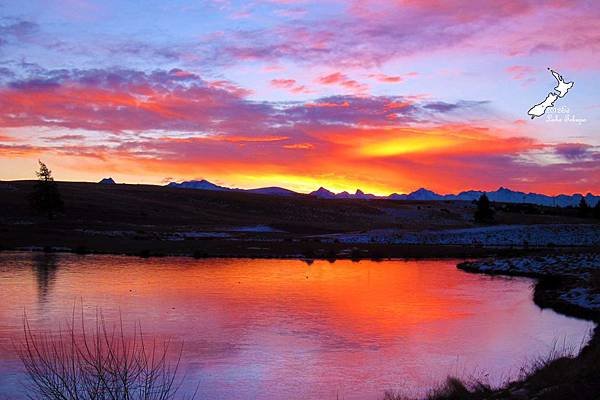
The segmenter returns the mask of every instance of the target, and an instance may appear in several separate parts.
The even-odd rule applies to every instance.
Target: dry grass
[[[480,380],[474,379],[463,380],[455,377],[450,377],[441,385],[431,390],[422,400],[475,400],[498,399],[516,399],[535,398],[539,400],[597,400],[600,392],[600,339],[597,333],[576,357],[577,349],[568,348],[555,344],[550,352],[545,356],[532,359],[522,368],[518,379],[499,388],[493,388]],[[401,393],[386,392],[382,400],[415,400]]]
[[[494,392],[492,388],[487,384],[478,380],[472,380],[467,382],[455,377],[448,377],[444,383],[432,389],[422,400],[477,400],[482,399]],[[411,398],[400,393],[386,392],[384,395],[383,400],[411,400]]]

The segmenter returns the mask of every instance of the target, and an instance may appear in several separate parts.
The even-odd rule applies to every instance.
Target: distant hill
[[[534,204],[548,206],[566,207],[571,206],[575,207],[579,205],[580,201],[584,197],[589,206],[593,207],[599,202],[600,196],[595,196],[590,193],[585,195],[580,194],[551,196],[534,193],[526,193],[517,191],[513,191],[501,186],[498,190],[490,192],[485,192],[489,199],[496,202]],[[358,189],[356,195],[352,195],[347,192],[343,192],[336,194],[322,187],[309,194],[317,197],[328,199],[351,198],[375,198],[397,200],[413,200],[424,201],[447,200],[455,200],[470,201],[477,200],[484,192],[475,190],[464,191],[458,194],[439,194],[425,188],[421,188],[408,194],[400,194],[394,193],[388,196],[377,196],[370,194],[365,194]]]
[[[568,195],[563,194],[555,196],[551,196],[534,193],[526,193],[517,191],[513,191],[501,186],[498,190],[486,193],[491,201],[511,203],[521,203],[563,207],[573,206],[574,207],[578,206],[582,198],[585,197],[587,204],[593,207],[600,201],[600,196],[595,196],[589,192],[587,195],[578,194]],[[468,200],[478,199],[483,193],[482,191],[467,191],[462,192],[457,195],[445,195],[443,199]]]
[[[421,188],[408,194],[393,193],[388,196],[378,196],[373,194],[365,193],[358,188],[354,194],[346,191],[335,193],[323,187],[308,194],[321,199],[381,199],[422,201],[453,200],[472,201],[478,199],[485,191],[472,190],[464,191],[457,194],[439,194],[425,188]],[[589,193],[585,195],[579,194],[550,196],[542,194],[520,192],[501,187],[495,191],[485,192],[491,201],[499,202],[532,204],[563,207],[578,206],[584,196],[589,206],[593,207],[598,203],[600,197]],[[203,179],[186,181],[180,183],[172,182],[166,186],[170,187],[219,191],[235,191],[278,196],[294,196],[302,194],[280,187],[271,187],[252,189],[242,189],[220,186]]]
[[[279,187],[266,187],[264,188],[250,189],[246,190],[240,189],[236,189],[236,190],[250,193],[270,195],[285,196],[295,196],[300,194],[291,190]]]
[[[189,189],[211,190],[220,191],[228,191],[232,189],[214,184],[208,181],[203,179],[204,180],[195,180],[180,182],[182,183],[170,182],[166,187],[173,187]]]
[[[443,200],[443,196],[440,195],[432,191],[428,190],[424,188],[421,188],[409,194],[397,194],[395,193],[387,197],[394,200]]]
[[[232,191],[253,193],[258,194],[282,196],[295,196],[300,194],[291,190],[279,187],[270,187],[251,189],[245,189],[231,188],[220,186],[203,179],[204,180],[196,180],[186,181],[179,183],[171,182],[165,186],[169,187],[191,189],[209,190],[216,191]]]
[[[108,177],[110,178],[104,178],[100,181],[97,183],[102,184],[116,184],[112,177]]]

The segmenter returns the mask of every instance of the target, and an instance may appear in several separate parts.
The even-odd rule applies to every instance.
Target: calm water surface
[[[130,326],[138,320],[148,336],[184,341],[183,365],[188,389],[200,384],[198,399],[379,399],[385,389],[403,389],[416,394],[443,380],[448,375],[490,374],[492,383],[517,373],[522,363],[533,357],[547,353],[556,341],[567,345],[580,346],[593,326],[590,322],[569,318],[548,310],[542,311],[532,303],[532,280],[502,278],[466,273],[455,269],[456,261],[315,262],[311,265],[297,260],[208,259],[200,260],[181,258],[142,259],[128,257],[14,253],[0,253],[0,393],[19,397],[22,377],[12,342],[22,336],[22,317],[25,310],[33,327],[41,329],[54,328],[68,320],[75,304],[83,304],[84,312],[91,317],[99,307],[111,324],[121,314]]]

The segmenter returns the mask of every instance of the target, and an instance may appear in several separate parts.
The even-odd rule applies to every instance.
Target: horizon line
[[[381,194],[368,193],[357,187],[354,191],[343,190],[339,192],[332,191],[321,185],[317,188],[309,192],[304,192],[295,190],[282,186],[275,185],[245,188],[241,187],[233,187],[222,184],[218,184],[206,178],[190,179],[178,181],[173,180],[165,183],[123,182],[115,181],[115,184],[156,186],[161,187],[166,187],[171,183],[196,182],[205,181],[214,185],[233,190],[253,190],[269,188],[281,188],[299,194],[308,195],[322,188],[336,195],[344,193],[353,194],[360,190],[365,195],[372,195],[380,198],[384,198],[393,195],[408,195],[423,189],[433,192],[435,194],[443,196],[452,195],[458,195],[465,192],[472,191],[486,193],[496,192],[501,189],[506,189],[516,193],[533,194],[551,197],[555,197],[563,195],[568,196],[580,195],[585,197],[586,195],[599,196],[591,191],[581,192],[550,194],[538,192],[515,190],[511,189],[507,186],[501,185],[496,189],[488,190],[476,189],[470,188],[451,193],[443,193],[423,186],[408,192],[392,192],[388,194]],[[100,184],[100,180],[113,178],[109,176],[96,181],[68,180],[55,180],[55,182],[78,183]],[[20,179],[6,180],[0,178],[0,182],[20,182],[35,181],[38,179]]]

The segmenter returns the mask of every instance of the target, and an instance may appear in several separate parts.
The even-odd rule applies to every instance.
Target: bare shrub
[[[27,394],[30,399],[91,400],[166,400],[174,399],[181,383],[177,378],[182,351],[181,345],[170,362],[170,341],[159,343],[154,339],[148,344],[138,323],[133,330],[133,334],[127,335],[124,329],[121,316],[117,325],[108,327],[102,315],[97,313],[91,331],[86,327],[82,311],[81,320],[76,325],[75,313],[65,329],[59,329],[53,332],[36,332],[32,329],[25,315],[23,319],[24,338],[17,346],[18,353],[27,373]]]

